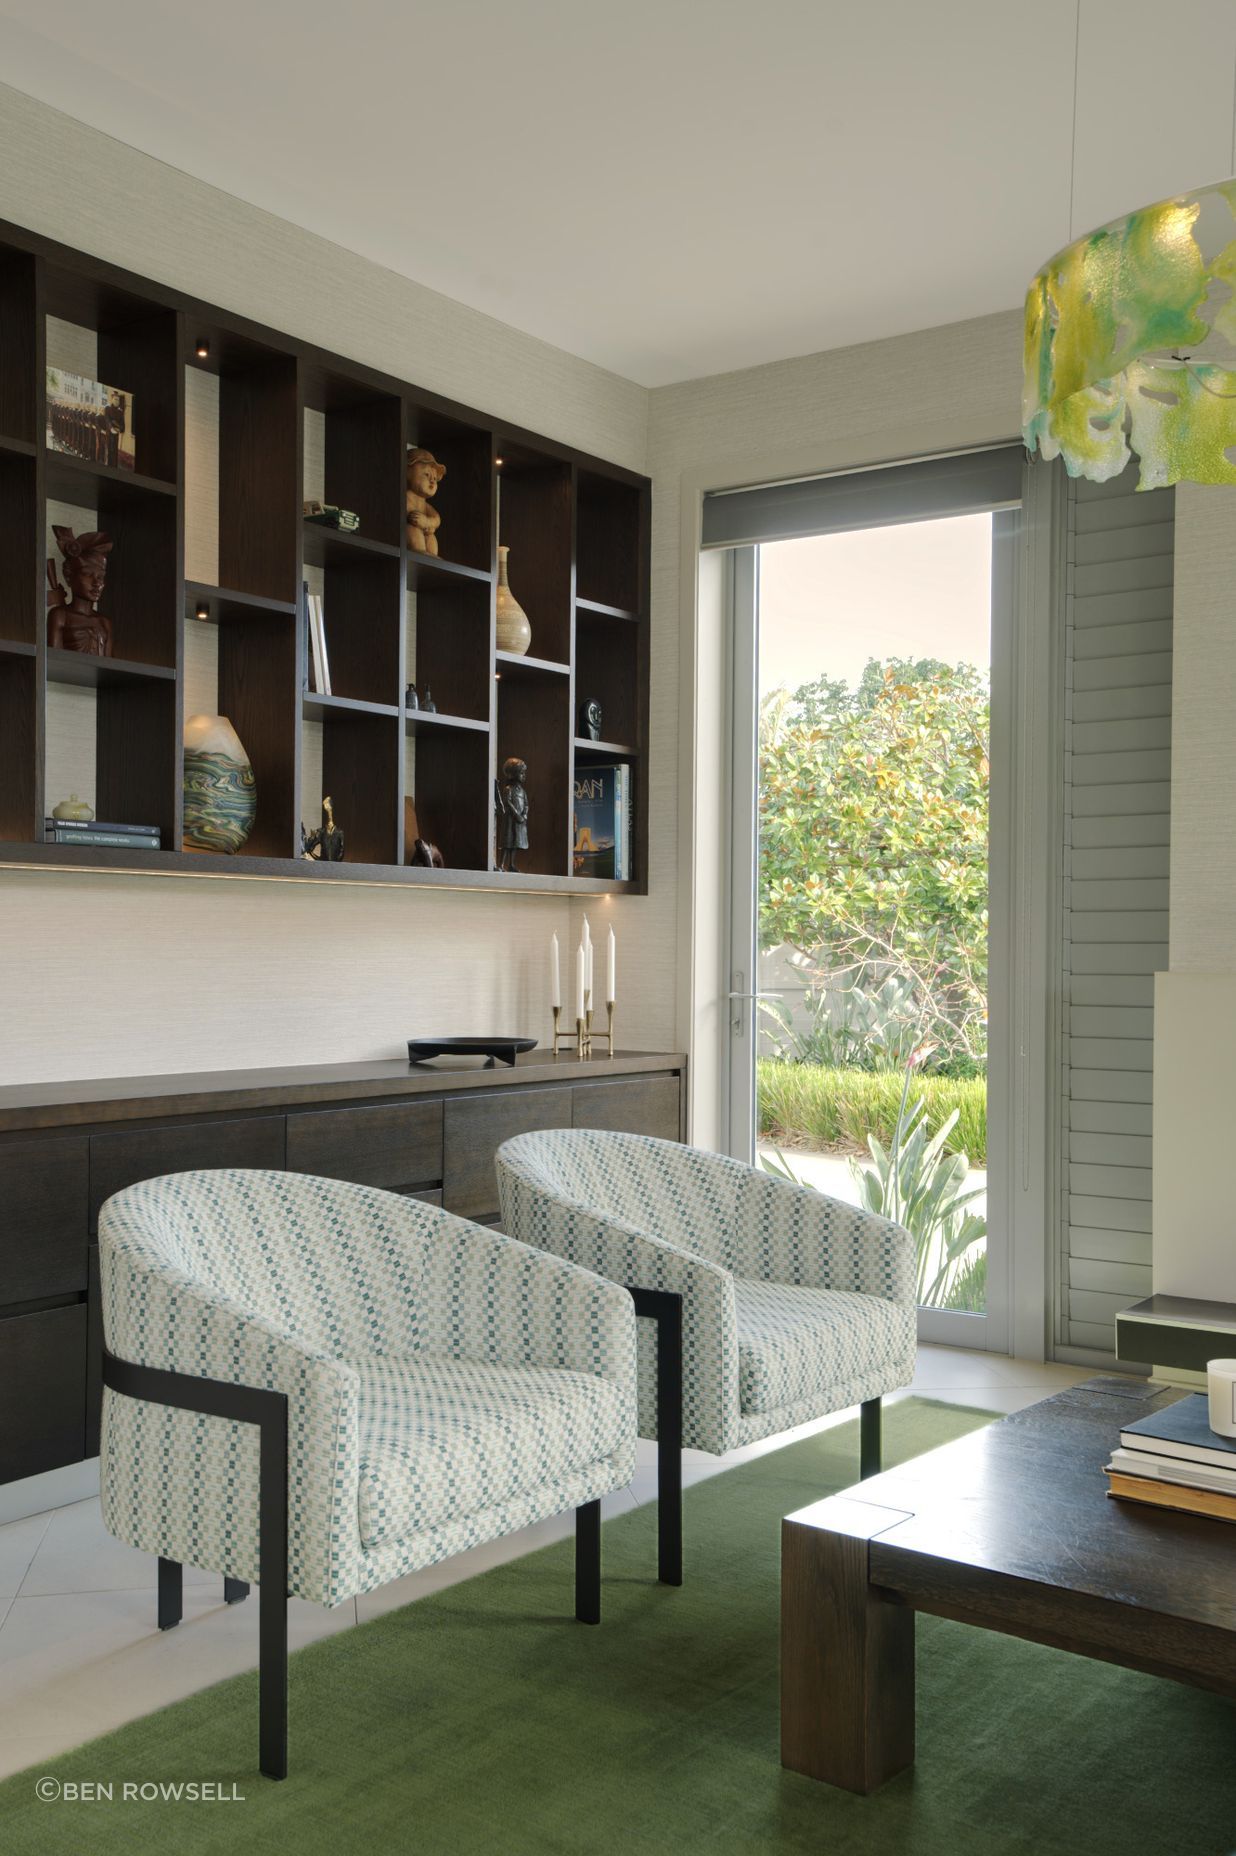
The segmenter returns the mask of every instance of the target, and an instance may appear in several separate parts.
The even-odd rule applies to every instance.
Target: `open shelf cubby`
[[[0,864],[543,891],[646,888],[649,482],[633,473],[17,228],[0,225]],[[235,856],[183,849],[183,733],[190,714],[225,714],[253,764],[258,810],[250,837]],[[111,536],[101,611],[112,621],[112,656],[96,657],[47,644],[48,568],[56,525]],[[575,780],[609,759],[630,767],[636,796],[633,874],[622,882],[573,875]],[[48,443],[47,369],[117,386],[132,395],[132,467],[68,455]],[[74,792],[105,821],[159,827],[160,851],[53,842],[43,821]],[[529,845],[516,875],[499,872],[495,786],[508,755],[528,765]],[[407,458],[422,448],[444,468],[435,496],[437,554],[411,547],[406,528]],[[496,649],[498,546],[509,548],[509,582],[533,629],[527,654]],[[327,794],[345,838],[345,859],[328,865],[301,857],[302,829],[318,826]],[[321,597],[330,692],[313,687],[305,594]],[[409,864],[404,803],[414,797],[420,835],[441,851],[445,868]],[[354,512],[355,531],[333,529],[304,516],[307,499]],[[603,740],[588,740],[578,710],[592,696],[603,705]]]

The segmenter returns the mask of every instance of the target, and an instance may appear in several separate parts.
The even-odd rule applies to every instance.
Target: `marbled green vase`
[[[250,835],[256,814],[256,788],[254,772],[244,749],[229,720],[225,716],[195,715],[186,722],[184,744],[184,849],[230,854],[239,851]]]

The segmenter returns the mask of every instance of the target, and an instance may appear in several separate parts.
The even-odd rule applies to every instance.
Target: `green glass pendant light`
[[[1139,489],[1159,488],[1185,480],[1206,484],[1236,484],[1236,178],[1137,210],[1072,242],[1047,263],[1029,286],[1025,316],[1023,433],[1026,444],[1048,459],[1061,456],[1070,475],[1100,481],[1118,476],[1135,454],[1139,463]]]

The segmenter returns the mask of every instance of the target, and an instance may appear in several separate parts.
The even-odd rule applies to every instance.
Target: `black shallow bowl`
[[[533,1049],[538,1045],[536,1038],[489,1036],[485,1037],[412,1038],[408,1042],[409,1062],[422,1063],[441,1056],[484,1056],[491,1067],[497,1060],[513,1066],[518,1053]]]

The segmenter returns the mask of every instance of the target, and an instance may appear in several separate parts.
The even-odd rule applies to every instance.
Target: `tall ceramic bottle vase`
[[[498,650],[521,656],[528,652],[532,636],[530,623],[524,610],[511,591],[508,579],[508,564],[509,548],[501,544],[498,549],[498,582],[496,598],[496,641]]]

